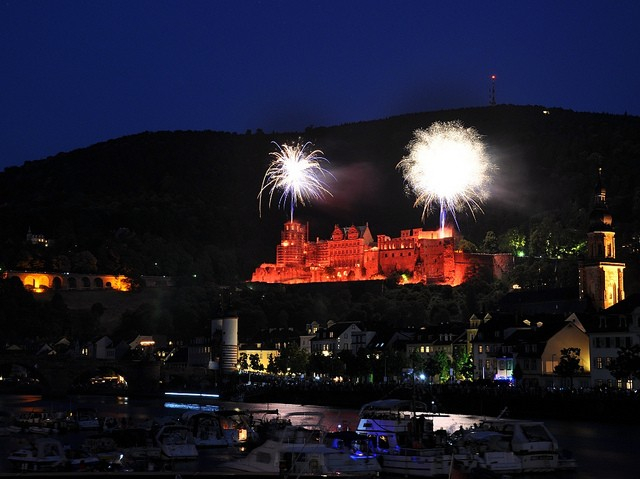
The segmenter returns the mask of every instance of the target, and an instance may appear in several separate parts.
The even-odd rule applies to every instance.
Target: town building
[[[311,353],[320,353],[324,355],[336,355],[343,351],[348,351],[353,352],[354,348],[354,339],[363,337],[358,334],[364,332],[358,323],[341,322],[335,323],[330,321],[326,328],[319,328],[316,333],[314,338],[310,340],[311,348]]]
[[[635,294],[609,308],[594,315],[587,326],[590,342],[591,372],[591,381],[593,386],[597,388],[609,388],[635,390],[640,389],[640,380],[636,378],[619,379],[614,377],[609,369],[613,360],[617,358],[621,350],[640,345],[640,295]]]

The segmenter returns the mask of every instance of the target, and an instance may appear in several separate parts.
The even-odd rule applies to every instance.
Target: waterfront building
[[[485,316],[483,321],[477,328],[477,332],[473,341],[473,353],[475,368],[475,379],[506,381],[513,382],[517,364],[522,374],[521,384],[527,387],[551,388],[556,387],[570,387],[572,381],[574,387],[590,387],[591,356],[587,332],[579,318],[574,313],[568,316],[547,314],[532,315],[524,317],[518,314],[507,314],[496,313]],[[563,378],[557,375],[555,370],[562,358],[562,351],[569,348],[576,348],[580,350],[580,369],[573,378]]]
[[[311,353],[320,353],[324,355],[331,355],[338,354],[342,351],[350,351],[354,354],[354,339],[363,337],[358,333],[363,333],[363,331],[358,323],[341,322],[335,323],[330,321],[326,328],[319,328],[314,337],[310,342],[311,346]]]
[[[620,350],[640,345],[640,295],[635,294],[609,308],[594,315],[587,325],[590,340],[592,385],[597,388],[636,390],[640,389],[640,380],[636,378],[619,379],[614,377],[609,370],[611,363],[618,357]]]

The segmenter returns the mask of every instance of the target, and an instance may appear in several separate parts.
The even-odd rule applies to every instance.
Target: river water
[[[225,408],[237,407],[248,410],[277,409],[282,416],[292,413],[312,413],[322,417],[323,425],[328,428],[334,428],[340,424],[354,429],[357,425],[357,410],[274,403],[258,404],[223,402],[201,399],[187,400],[183,398],[178,402],[173,399],[138,399],[103,396],[75,396],[65,401],[50,401],[39,396],[17,395],[0,395],[0,412],[12,414],[41,410],[52,412],[74,410],[78,408],[94,408],[100,416],[108,416],[137,423],[156,417],[180,415],[181,410],[168,407],[172,404],[180,406],[190,402],[206,402]],[[640,428],[634,424],[609,424],[596,421],[591,422],[546,420],[545,424],[557,438],[561,447],[571,452],[578,464],[577,472],[554,475],[533,476],[539,479],[553,477],[577,479],[640,479],[640,467],[636,462],[640,457]],[[204,472],[215,470],[216,465],[230,458],[229,453],[209,450],[202,454],[198,463],[188,466]],[[483,418],[469,416],[452,415],[436,420],[435,427],[453,430],[461,426],[476,422]],[[11,450],[16,448],[16,436],[0,436],[0,472],[10,472],[6,458]],[[59,436],[63,443],[77,441],[82,438],[70,434]]]

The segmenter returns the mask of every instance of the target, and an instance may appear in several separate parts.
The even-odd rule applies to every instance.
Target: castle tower
[[[612,218],[606,203],[606,190],[602,183],[602,172],[600,168],[595,191],[593,207],[589,217],[589,228],[587,234],[587,251],[584,259],[579,266],[580,299],[589,298],[597,309],[605,309],[624,299],[624,291],[623,272],[625,267],[624,263],[616,262],[615,243],[615,235],[612,225]]]
[[[281,233],[281,243],[277,246],[276,253],[276,266],[304,266],[306,257],[307,235],[307,230],[305,226],[295,221],[286,222]]]

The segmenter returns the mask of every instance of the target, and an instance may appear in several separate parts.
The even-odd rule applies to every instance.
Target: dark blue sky
[[[308,126],[326,126],[422,111],[488,105],[491,74],[497,74],[496,97],[497,103],[559,107],[582,111],[640,115],[640,2],[636,0],[526,1],[330,0],[209,0],[205,1],[121,0],[0,0],[0,169],[125,135],[146,131],[188,129],[234,131],[301,131]]]

